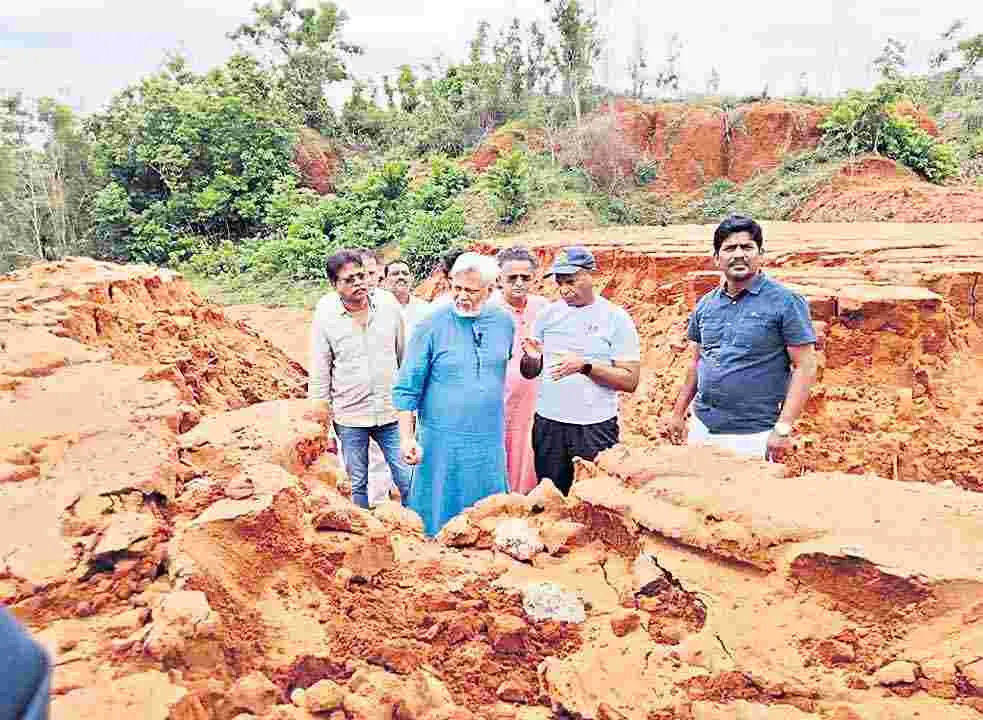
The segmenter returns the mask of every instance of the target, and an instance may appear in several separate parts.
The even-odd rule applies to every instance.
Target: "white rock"
[[[521,561],[529,561],[535,555],[546,548],[537,530],[524,518],[506,518],[497,523],[494,536],[494,544],[497,549]]]
[[[585,608],[579,597],[574,593],[554,583],[546,582],[528,585],[523,592],[523,607],[526,614],[532,621],[543,621],[550,620],[575,623],[583,623],[586,618]]]

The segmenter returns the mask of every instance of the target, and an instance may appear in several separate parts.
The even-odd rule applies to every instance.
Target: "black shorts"
[[[579,457],[586,460],[593,460],[600,452],[617,444],[619,440],[619,429],[617,416],[600,423],[583,425],[564,423],[544,418],[536,413],[534,420],[532,438],[536,474],[540,481],[548,477],[563,494],[567,495],[573,482],[573,457]]]

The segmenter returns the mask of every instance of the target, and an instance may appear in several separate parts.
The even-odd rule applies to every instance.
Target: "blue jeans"
[[[48,657],[40,647],[28,634],[5,608],[0,607],[0,720],[48,720],[50,669]]]
[[[400,493],[402,503],[405,507],[409,500],[411,471],[401,458],[398,423],[394,422],[383,426],[365,427],[351,427],[335,423],[334,427],[341,444],[341,449],[347,472],[351,480],[352,488],[352,500],[358,507],[368,508],[368,457],[369,439],[374,440],[381,450],[390,469],[395,484]]]

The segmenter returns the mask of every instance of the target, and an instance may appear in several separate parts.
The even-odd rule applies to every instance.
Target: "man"
[[[397,300],[391,291],[381,286],[384,272],[383,265],[384,260],[381,252],[377,250],[363,247],[355,250],[361,258],[366,278],[366,284],[373,301],[377,304],[383,303],[397,306]]]
[[[597,265],[594,257],[584,246],[567,247],[557,255],[548,274],[554,277],[562,299],[549,305],[537,318],[532,337],[523,338],[520,371],[525,378],[537,378],[546,367],[539,389],[532,438],[537,476],[541,480],[549,477],[563,494],[567,494],[573,482],[573,458],[593,460],[599,452],[616,444],[619,438],[618,413],[618,392],[633,393],[638,386],[640,371],[640,341],[634,322],[626,311],[594,293],[592,277]]]
[[[498,252],[500,299],[499,304],[512,315],[516,331],[505,387],[505,444],[509,487],[512,492],[527,493],[537,485],[537,479],[531,440],[537,393],[537,383],[522,376],[520,369],[522,338],[532,335],[534,323],[538,315],[549,303],[547,298],[528,292],[537,277],[538,262],[527,248],[513,247]]]
[[[408,342],[416,325],[431,309],[430,303],[412,295],[413,283],[413,276],[406,261],[396,260],[386,264],[384,275],[387,288],[395,297],[399,303],[404,323],[404,332]]]
[[[451,280],[451,272],[458,258],[467,251],[465,248],[457,247],[449,250],[442,256],[438,269],[449,287]],[[445,304],[449,305],[453,303],[453,294],[448,289],[432,300],[432,305],[434,309]]]
[[[816,375],[815,336],[806,300],[765,275],[760,269],[763,259],[763,236],[761,227],[750,218],[735,215],[724,220],[713,233],[714,261],[723,274],[724,282],[701,299],[690,317],[688,335],[693,356],[668,427],[675,442],[682,442],[687,410],[695,397],[688,435],[689,444],[709,444],[730,449],[740,454],[779,461],[790,451],[792,428],[804,407]]]
[[[48,720],[51,665],[47,655],[38,643],[34,641],[8,610],[0,605],[0,704],[0,720]]]
[[[366,277],[366,284],[373,302],[377,305],[389,305],[399,309],[404,318],[404,340],[408,342],[409,332],[405,327],[405,313],[391,291],[379,286],[383,276],[383,256],[379,250],[362,247],[355,250],[361,257]],[[386,460],[378,444],[373,442],[369,444],[368,485],[368,500],[371,508],[388,499],[395,486],[393,478],[387,466]]]
[[[375,302],[370,295],[362,259],[357,252],[342,250],[327,260],[327,274],[337,293],[323,296],[317,305],[311,330],[311,371],[309,381],[309,398],[329,402],[333,413],[335,430],[341,443],[346,469],[352,481],[352,499],[358,507],[368,508],[367,481],[368,445],[371,438],[380,447],[405,504],[409,496],[409,470],[402,461],[399,450],[399,435],[391,388],[403,356],[403,336],[402,319],[397,306]]]
[[[451,518],[483,498],[493,494],[507,492],[504,440],[504,398],[506,374],[514,338],[514,322],[504,310],[486,304],[499,270],[493,259],[467,252],[458,258],[451,272],[452,303],[439,306],[420,322],[411,340],[393,394],[399,418],[403,459],[416,468],[409,506],[423,517],[426,534],[433,537]]]

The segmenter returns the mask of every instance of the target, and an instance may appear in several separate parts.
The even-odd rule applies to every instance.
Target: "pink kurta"
[[[510,311],[515,322],[515,337],[510,364],[507,371],[505,390],[505,440],[508,482],[511,492],[529,493],[537,484],[531,438],[534,413],[537,401],[538,379],[528,380],[521,376],[519,366],[522,355],[521,339],[533,335],[533,324],[539,312],[550,303],[546,298],[536,295],[529,295],[524,309],[521,313],[501,298],[500,306]]]

